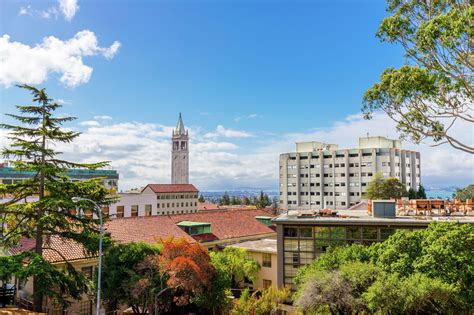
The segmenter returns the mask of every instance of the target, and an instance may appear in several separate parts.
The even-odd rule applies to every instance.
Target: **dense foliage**
[[[474,148],[470,142],[454,134],[455,126],[469,130],[474,122],[474,115],[472,106],[474,102],[472,74],[474,69],[474,56],[469,45],[474,34],[472,23],[474,15],[474,8],[471,1],[466,0],[450,1],[446,0],[434,1],[411,1],[389,0],[387,10],[391,15],[385,18],[378,29],[377,36],[383,41],[400,44],[409,62],[398,69],[388,68],[381,74],[380,81],[365,92],[363,99],[363,111],[366,118],[370,118],[374,111],[383,110],[397,123],[397,128],[402,135],[418,143],[426,139],[432,140],[437,144],[448,143],[455,148],[470,153],[474,153]]]
[[[275,314],[274,312],[278,310],[280,304],[286,302],[290,297],[290,289],[286,287],[282,288],[278,288],[274,286],[271,286],[261,291],[257,291],[252,294],[251,295],[248,289],[244,291],[239,299],[235,301],[230,313],[232,315],[250,314],[259,315],[266,315]]]
[[[54,112],[61,107],[49,98],[45,90],[26,85],[19,86],[32,93],[34,104],[17,106],[19,113],[6,115],[19,122],[19,125],[7,124],[0,124],[1,128],[8,130],[9,147],[3,149],[2,153],[6,160],[10,160],[16,170],[32,173],[31,178],[11,184],[0,184],[0,194],[7,197],[0,205],[0,247],[5,248],[17,245],[22,238],[35,239],[35,253],[22,254],[9,260],[9,265],[22,260],[21,264],[11,267],[15,272],[10,275],[21,278],[33,275],[34,306],[37,311],[42,311],[43,296],[47,295],[59,304],[66,304],[64,293],[70,293],[72,297],[76,297],[87,288],[84,278],[74,272],[66,259],[66,269],[61,275],[43,258],[43,250],[49,248],[46,240],[52,237],[58,237],[80,243],[89,254],[98,250],[98,230],[97,221],[70,210],[77,207],[71,199],[76,196],[92,199],[100,205],[106,205],[112,201],[107,198],[107,190],[96,180],[73,182],[67,175],[67,170],[71,168],[94,169],[108,165],[106,162],[91,164],[76,163],[59,159],[61,152],[55,150],[56,145],[71,143],[80,133],[61,128],[62,125],[76,118],[65,116],[54,116]],[[38,201],[27,201],[26,197],[37,196]],[[84,204],[79,207],[91,208],[90,204]]]
[[[245,249],[238,248],[226,247],[223,251],[210,253],[212,264],[223,274],[227,287],[235,289],[244,288],[246,282],[255,283],[257,273],[261,267],[254,259],[247,258]]]
[[[298,290],[295,297],[295,304],[307,313],[353,313],[376,312],[386,314],[413,313],[451,313],[455,310],[467,312],[474,308],[474,228],[471,224],[447,223],[431,223],[428,228],[411,232],[399,231],[391,236],[384,242],[368,246],[356,245],[335,248],[299,270],[296,279]]]
[[[134,314],[165,313],[178,313],[184,311],[191,311],[205,313],[217,313],[227,308],[229,303],[227,296],[229,287],[226,276],[211,263],[211,258],[205,248],[198,244],[192,244],[183,239],[167,239],[156,245],[141,243],[135,243],[115,245],[105,254],[103,264],[103,301],[107,311],[114,311],[124,306],[131,307]]]
[[[464,188],[460,188],[456,189],[456,191],[453,196],[453,198],[457,199],[463,202],[464,202],[468,199],[474,200],[474,184],[471,184]]]
[[[381,173],[377,172],[367,187],[367,191],[364,197],[373,200],[385,200],[393,198],[398,199],[402,197],[407,195],[406,189],[402,183],[396,178],[392,177],[384,178]]]

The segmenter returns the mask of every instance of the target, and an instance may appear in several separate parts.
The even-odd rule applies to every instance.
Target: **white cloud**
[[[39,17],[43,19],[50,19],[52,18],[57,19],[61,14],[66,21],[70,22],[74,17],[79,9],[79,7],[76,0],[58,0],[56,5],[47,8],[43,10],[32,9],[31,5],[21,7],[18,14],[21,16],[35,16]]]
[[[232,138],[249,138],[255,136],[249,132],[230,129],[225,128],[223,125],[218,125],[215,131],[215,132],[208,133],[204,136],[207,138],[215,138],[219,137]]]
[[[58,0],[59,8],[64,17],[67,21],[71,21],[72,19],[75,15],[79,8],[78,3],[77,5],[77,0]]]
[[[47,80],[48,76],[53,73],[60,73],[59,81],[68,87],[73,87],[89,82],[93,69],[83,63],[83,57],[98,55],[102,55],[109,59],[115,55],[121,44],[116,41],[109,47],[100,47],[96,36],[93,32],[86,30],[79,32],[71,39],[63,41],[53,36],[45,37],[41,43],[34,46],[30,46],[19,42],[10,42],[10,35],[3,35],[0,39],[0,63],[1,67],[0,76],[0,84],[8,87],[14,84],[20,83],[31,84],[40,84]]]
[[[23,16],[31,16],[32,14],[31,5],[28,5],[24,7],[20,7],[20,9],[18,15]]]
[[[366,134],[386,136],[393,138],[397,137],[395,125],[385,114],[375,114],[371,121],[364,120],[360,115],[352,115],[327,127],[309,130],[305,132],[292,133],[266,136],[263,143],[259,137],[247,139],[254,142],[247,146],[238,146],[230,141],[220,141],[215,138],[210,138],[198,127],[190,128],[190,180],[201,190],[249,188],[278,189],[278,160],[281,153],[294,151],[294,143],[298,141],[319,141],[339,144],[340,148],[350,148],[357,147],[358,137]],[[110,123],[106,125],[84,124],[83,134],[71,144],[58,145],[57,150],[64,152],[65,158],[82,162],[94,162],[104,160],[112,161],[111,166],[120,173],[120,188],[125,189],[143,186],[150,182],[170,183],[171,147],[170,135],[174,127],[157,124],[136,122]],[[403,148],[421,151],[421,167],[422,179],[424,186],[464,186],[474,181],[474,157],[447,146],[431,147],[425,144],[419,146],[409,143],[402,143]],[[456,131],[456,135],[472,143],[474,135],[465,130],[471,130],[461,126]],[[3,136],[0,141],[3,146],[7,142]]]
[[[79,125],[84,126],[92,127],[94,126],[98,126],[102,125],[97,121],[91,120],[87,121],[83,121],[79,123]]]
[[[234,118],[235,123],[236,122],[239,122],[243,120],[248,120],[252,119],[261,118],[261,116],[257,114],[251,114],[247,115],[241,116]]]
[[[110,120],[114,119],[110,116],[106,115],[99,115],[92,117],[97,120]]]
[[[58,99],[54,100],[57,101],[55,102],[61,105],[70,105],[71,103],[72,102],[62,99]]]

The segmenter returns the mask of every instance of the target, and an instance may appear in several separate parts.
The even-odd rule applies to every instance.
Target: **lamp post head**
[[[85,198],[77,197],[73,197],[72,200],[74,203],[77,203],[81,201],[86,200]]]

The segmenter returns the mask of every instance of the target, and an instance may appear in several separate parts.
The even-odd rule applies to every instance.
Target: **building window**
[[[271,268],[272,264],[271,263],[271,254],[267,253],[263,253],[262,256],[262,266],[265,267]]]
[[[132,205],[131,208],[131,217],[135,217],[138,216],[138,210],[139,206],[137,205]]]
[[[124,216],[124,206],[117,206],[116,214],[117,218],[123,218]]]
[[[152,205],[148,204],[146,204],[145,207],[145,214],[143,215],[147,216],[151,216],[152,212]]]
[[[82,266],[81,271],[88,280],[92,279],[93,273],[93,267],[91,266],[86,266],[88,267],[83,267]]]
[[[109,215],[109,208],[107,205],[106,207],[102,207],[101,209],[102,211],[102,215],[106,217],[110,216]]]
[[[297,228],[293,227],[285,227],[284,230],[284,236],[287,237],[297,237]]]

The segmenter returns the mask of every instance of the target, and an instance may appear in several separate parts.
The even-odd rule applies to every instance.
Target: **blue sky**
[[[106,130],[120,130],[123,137],[134,135],[128,141],[133,144],[144,137],[152,142],[143,142],[142,151],[156,157],[143,160],[138,166],[123,157],[138,152],[132,147],[120,147],[125,141],[117,141],[117,145],[98,143],[87,152],[75,152],[74,156],[81,159],[106,158],[124,174],[124,189],[151,181],[166,181],[169,176],[167,128],[175,124],[178,112],[182,112],[186,125],[191,128],[197,150],[191,175],[203,189],[222,189],[248,187],[277,188],[278,150],[292,150],[294,140],[342,141],[344,146],[355,146],[358,138],[371,129],[383,135],[397,136],[393,128],[377,128],[385,125],[383,116],[380,123],[366,122],[352,116],[359,113],[363,93],[387,66],[400,66],[404,61],[401,50],[396,46],[380,42],[374,35],[385,14],[385,1],[107,1],[68,1],[76,6],[67,16],[56,1],[21,1],[7,0],[1,2],[0,36],[8,34],[10,43],[16,42],[33,47],[51,35],[62,41],[68,41],[81,31],[90,30],[97,40],[94,53],[75,55],[85,65],[94,69],[89,78],[71,86],[60,80],[63,73],[48,70],[47,76],[37,85],[46,87],[50,95],[65,102],[64,112],[80,117],[78,123],[72,126],[94,139]],[[1,112],[12,112],[15,103],[28,101],[28,95],[9,85],[17,83],[11,77],[0,84]],[[256,160],[274,167],[253,176],[250,165],[237,162],[238,158],[253,159],[258,155]],[[456,185],[456,181],[440,178],[440,170],[430,166],[432,170],[426,181],[436,186]],[[342,125],[354,126],[355,119],[361,127],[346,135],[333,133]],[[106,51],[116,40],[121,46],[107,55]],[[235,170],[230,176],[225,167],[226,158]],[[472,182],[472,172],[468,172],[461,184]],[[142,137],[135,132],[139,129],[147,134]],[[316,136],[323,136],[331,139],[311,139]],[[472,157],[465,156],[468,162],[472,167]],[[146,168],[156,169],[150,176]],[[52,51],[51,60],[59,58]],[[447,147],[446,154],[455,154]],[[25,52],[25,62],[31,58]],[[150,152],[152,147],[161,152]],[[96,116],[110,116],[105,119]]]

